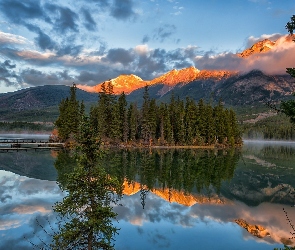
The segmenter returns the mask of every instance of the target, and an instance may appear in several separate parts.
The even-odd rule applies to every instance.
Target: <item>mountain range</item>
[[[144,87],[148,84],[150,97],[155,99],[160,102],[168,102],[172,94],[180,99],[184,99],[190,97],[197,101],[201,98],[208,102],[216,103],[221,99],[226,106],[231,107],[238,111],[247,109],[247,113],[256,112],[258,108],[260,113],[269,109],[265,104],[269,101],[276,103],[282,100],[290,99],[295,90],[294,79],[286,74],[278,74],[270,75],[258,70],[254,70],[244,73],[234,71],[222,70],[199,70],[192,66],[191,67],[178,70],[174,69],[151,80],[144,80],[135,75],[121,75],[113,79],[107,80],[113,84],[115,94],[120,94],[124,91],[127,96],[127,101],[137,102],[139,108],[142,101],[142,95]],[[58,115],[58,111],[57,107],[60,101],[69,95],[69,86],[48,85],[46,86],[33,87],[13,92],[0,94],[0,115],[2,121],[22,120],[27,121],[54,121]],[[277,47],[276,42],[266,39],[253,45],[235,56],[245,58],[254,56],[260,53],[268,53]],[[98,96],[102,83],[95,86],[90,86],[78,85],[77,96],[78,100],[84,100],[87,108],[97,102]],[[287,37],[285,42],[292,42],[291,38]]]

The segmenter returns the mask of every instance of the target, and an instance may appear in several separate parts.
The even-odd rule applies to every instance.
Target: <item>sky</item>
[[[295,0],[289,0],[139,0],[0,0],[0,93],[8,92],[29,87],[47,85],[70,85],[74,82],[81,85],[93,86],[122,74],[134,74],[145,80],[150,80],[173,69],[180,69],[193,66],[199,69],[235,70],[244,71],[256,68],[271,73],[284,73],[286,66],[295,66],[292,54],[295,50],[295,43],[278,47],[274,53],[244,60],[234,55],[260,40],[267,38],[275,40],[287,35],[286,24],[295,13]]]

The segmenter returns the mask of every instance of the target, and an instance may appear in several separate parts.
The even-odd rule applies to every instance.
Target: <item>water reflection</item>
[[[115,206],[114,210],[118,215],[119,224],[113,224],[120,229],[119,234],[116,238],[116,249],[193,249],[197,247],[203,249],[272,249],[287,244],[294,244],[289,240],[291,227],[287,222],[282,208],[286,209],[291,220],[295,223],[294,202],[293,190],[295,186],[294,177],[295,147],[291,145],[257,144],[252,143],[245,145],[242,151],[162,150],[147,151],[143,150],[127,151],[107,151],[101,162],[109,176],[115,176],[124,186],[125,195],[121,202],[123,206]],[[31,179],[2,171],[0,197],[2,202],[0,208],[1,232],[5,240],[0,243],[0,249],[4,248],[7,244],[19,246],[11,249],[32,249],[27,240],[23,240],[23,235],[35,244],[42,244],[38,238],[49,240],[36,223],[36,217],[48,231],[53,226],[57,223],[50,207],[55,201],[60,200],[63,196],[54,182]],[[56,159],[59,183],[66,185],[68,180],[66,174],[73,171],[73,167],[75,163],[73,156],[62,152]],[[247,223],[249,232],[253,226],[260,231],[261,235],[254,236],[245,230],[242,225],[234,221],[238,219]],[[21,182],[26,183],[27,193],[23,194],[25,189]]]

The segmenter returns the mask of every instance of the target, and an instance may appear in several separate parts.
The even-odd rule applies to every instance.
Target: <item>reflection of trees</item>
[[[57,169],[59,173],[58,181],[62,190],[67,193],[63,201],[55,203],[54,211],[58,213],[61,218],[59,222],[59,231],[54,234],[52,248],[55,249],[113,249],[113,238],[118,229],[112,225],[116,215],[111,205],[117,203],[121,193],[121,187],[117,179],[108,174],[102,166],[97,143],[87,119],[81,125],[80,133],[78,140],[80,145],[76,152],[75,156],[70,156],[63,153],[59,154],[56,164]],[[71,173],[65,173],[70,169]],[[63,164],[65,168],[61,168]]]
[[[151,152],[147,150],[125,150],[109,151],[103,160],[109,174],[117,176],[122,182],[125,180],[129,183],[136,181],[141,183],[141,185],[151,189],[155,188],[183,190],[187,192],[191,192],[195,189],[199,192],[207,190],[212,187],[219,191],[223,180],[230,180],[233,176],[239,157],[239,152],[233,149],[226,151],[222,150],[218,151],[208,150],[179,150],[171,149],[169,150],[155,150]]]

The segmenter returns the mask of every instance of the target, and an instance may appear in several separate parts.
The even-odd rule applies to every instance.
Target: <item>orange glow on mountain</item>
[[[255,44],[241,53],[236,54],[240,57],[247,57],[252,55],[253,54],[260,53],[264,53],[269,51],[275,46],[275,42],[270,41],[269,39],[264,39],[266,40],[260,41]]]
[[[185,84],[192,82],[192,81],[200,79],[201,80],[205,79],[212,78],[219,80],[223,78],[227,78],[236,73],[228,71],[204,70],[201,71],[192,66],[193,67],[186,68],[179,70],[174,69],[165,74],[162,75],[150,81],[144,81],[139,77],[133,74],[129,75],[121,75],[116,78],[108,80],[113,84],[114,94],[120,94],[123,92],[126,94],[128,94],[135,90],[143,87],[147,85],[163,84],[172,87],[180,83]],[[77,85],[77,87],[88,92],[95,92],[97,93],[101,91],[101,87],[102,83],[92,87],[83,85]]]
[[[223,199],[218,196],[218,195],[210,197],[210,198],[203,195],[189,194],[188,194],[183,191],[179,191],[172,189],[165,188],[163,189],[159,188],[155,188],[151,190],[150,191],[150,192],[167,201],[171,203],[173,202],[186,206],[192,206],[195,204],[221,204],[230,203]],[[140,192],[141,188],[141,187],[140,183],[134,182],[129,183],[126,181],[124,181],[123,187],[123,194],[126,195],[130,196]]]
[[[289,36],[282,37],[276,41],[272,41],[268,39],[265,39],[256,43],[252,46],[250,48],[246,49],[242,52],[237,54],[237,56],[244,58],[248,57],[255,54],[264,53],[272,51],[276,49],[283,44],[287,44],[293,42],[295,37],[295,35],[287,35]]]

